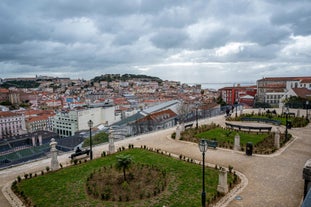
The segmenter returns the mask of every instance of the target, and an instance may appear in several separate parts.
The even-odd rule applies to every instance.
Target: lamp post
[[[93,126],[93,122],[94,121],[90,120],[88,122],[90,137],[90,160],[94,159],[93,158],[92,145],[92,131],[91,131]]]
[[[202,152],[203,161],[202,170],[202,192],[201,196],[202,202],[202,207],[205,207],[206,201],[205,183],[205,153],[207,150],[208,145],[207,144],[207,140],[203,139],[201,139],[199,143],[199,148],[201,153]]]
[[[308,113],[309,101],[307,99],[306,104],[306,120],[308,120]]]
[[[285,139],[287,142],[288,132],[288,116],[289,110],[287,106],[285,113],[286,117],[284,118],[286,118],[285,131]]]
[[[198,129],[198,104],[196,104],[196,129]]]
[[[235,112],[235,117],[237,117],[237,108],[238,104],[235,104],[236,114]]]

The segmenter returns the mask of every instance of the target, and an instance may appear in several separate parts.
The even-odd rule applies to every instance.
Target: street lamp
[[[306,120],[308,120],[308,113],[309,101],[307,99],[306,104]]]
[[[288,132],[288,118],[289,110],[287,106],[285,113],[286,117],[285,116],[286,119],[286,121],[285,128],[286,126],[285,131],[285,139],[287,142]]]
[[[199,148],[201,153],[202,152],[203,161],[202,170],[202,175],[203,173],[202,178],[203,176],[202,181],[202,193],[201,197],[202,201],[202,207],[205,207],[206,201],[205,183],[205,152],[207,151],[208,143],[207,145],[207,140],[203,139],[201,139],[199,143]]]
[[[90,137],[90,160],[94,159],[93,158],[92,145],[92,131],[91,131],[93,126],[93,122],[94,121],[90,120],[88,122]]]
[[[196,129],[198,129],[198,104],[196,104]]]
[[[235,117],[237,117],[237,108],[238,104],[235,105],[236,110]]]

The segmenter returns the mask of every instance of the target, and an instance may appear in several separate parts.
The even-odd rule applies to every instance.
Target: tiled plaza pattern
[[[232,166],[237,170],[245,175],[244,183],[248,184],[241,191],[234,195],[230,195],[232,199],[219,206],[240,207],[297,207],[300,205],[303,193],[303,188],[304,182],[302,178],[302,170],[306,161],[311,158],[311,123],[307,127],[288,130],[296,138],[284,148],[272,155],[265,156],[261,155],[246,156],[245,153],[241,153],[223,149],[209,149],[206,154],[206,161],[210,164],[217,164],[225,167]],[[143,135],[116,142],[116,149],[122,146],[126,146],[130,143],[136,146],[145,145],[149,147],[156,148],[178,155],[182,154],[197,160],[202,160],[202,156],[196,143],[189,143],[181,141],[176,141],[169,138],[170,135],[176,128],[169,129]],[[4,186],[10,181],[15,179],[19,175],[23,175],[30,172],[39,172],[51,164],[49,159],[42,160],[7,169],[0,171],[0,187],[5,190]],[[224,126],[225,120],[223,116],[219,116],[203,121],[199,124],[215,122]],[[94,147],[94,154],[98,158],[103,150],[108,151],[108,144]],[[0,207],[7,207],[11,206],[2,193],[0,193]],[[64,154],[58,157],[59,161],[64,165],[69,163],[69,154]],[[247,123],[247,125],[260,125],[257,123]],[[241,199],[233,199],[237,196]],[[200,199],[200,194],[197,198]]]

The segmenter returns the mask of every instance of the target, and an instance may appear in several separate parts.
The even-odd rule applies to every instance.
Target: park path
[[[238,194],[241,199],[234,199],[226,206],[233,207],[298,207],[301,201],[303,193],[303,187],[302,170],[306,161],[311,158],[311,124],[304,128],[288,130],[296,138],[281,151],[269,156],[263,156],[259,155],[247,156],[243,153],[233,151],[224,149],[208,150],[206,154],[206,162],[219,165],[226,167],[230,165],[247,177],[248,185]],[[170,139],[169,136],[175,130],[172,128],[148,134],[141,135],[116,142],[116,148],[130,144],[137,146],[145,145],[154,148],[158,148],[177,155],[181,154],[196,160],[202,160],[202,156],[196,143],[191,143]],[[46,167],[50,165],[50,159],[44,159],[42,160],[6,169],[0,171],[0,186],[1,188],[8,182],[25,173],[34,172],[39,172]],[[223,116],[219,116],[205,120],[199,123],[216,123],[224,125],[225,120]],[[103,150],[108,151],[108,144],[94,147],[94,156],[98,158]],[[65,154],[58,157],[59,161],[64,165],[69,164],[69,154]],[[9,207],[10,205],[2,194],[0,194],[0,207]],[[200,199],[200,194],[197,198]]]

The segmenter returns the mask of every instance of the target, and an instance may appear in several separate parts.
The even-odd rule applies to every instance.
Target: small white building
[[[115,106],[110,107],[103,107],[91,108],[77,109],[64,112],[59,112],[52,118],[53,131],[62,137],[72,136],[78,131],[85,130],[89,129],[88,123],[89,119],[93,121],[93,127],[98,125],[103,124],[107,126],[115,122]]]

